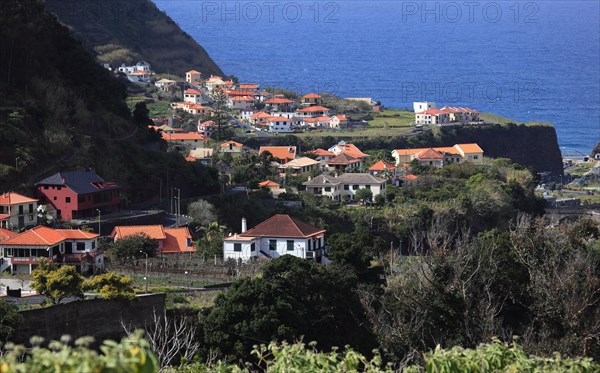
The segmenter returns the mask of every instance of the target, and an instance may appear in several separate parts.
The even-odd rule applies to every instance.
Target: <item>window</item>
[[[29,215],[29,221],[33,221],[34,219],[34,215]]]
[[[309,239],[308,242],[308,250],[311,250],[312,239]]]
[[[256,245],[253,241],[253,244],[252,242],[250,248],[252,252],[256,251]]]
[[[29,204],[29,212],[30,214],[33,213],[33,204]]]
[[[80,251],[85,251],[85,243],[83,242],[77,242],[76,247],[77,250]]]
[[[53,200],[55,200],[56,202],[57,198],[56,195],[55,197],[54,195]]]
[[[354,190],[358,190],[359,189],[359,185],[353,185],[352,188]]]
[[[344,190],[350,190],[350,186],[347,184],[344,185]]]
[[[371,186],[369,185],[365,185],[365,189],[370,190],[371,188]]]
[[[478,155],[474,155],[473,158],[474,159],[478,159]]]
[[[326,192],[331,192],[331,187],[326,187],[324,188]]]
[[[96,241],[92,241],[91,248],[93,250],[95,250],[96,246]]]
[[[71,198],[70,197],[66,197],[65,200],[66,203],[70,203],[71,202]]]
[[[236,252],[240,252],[242,251],[242,247],[241,243],[234,243],[234,251]]]
[[[277,241],[275,240],[269,240],[269,250],[274,251],[277,249]]]
[[[294,240],[287,240],[287,251],[293,251],[294,249]]]
[[[22,214],[24,213],[23,205],[19,205],[18,211],[20,211],[17,213]]]

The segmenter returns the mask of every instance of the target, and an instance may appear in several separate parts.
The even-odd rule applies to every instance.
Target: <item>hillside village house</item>
[[[264,101],[266,109],[275,112],[288,112],[292,111],[293,105],[293,101],[285,98],[279,97],[274,97]]]
[[[183,98],[184,102],[190,102],[196,104],[202,104],[202,93],[198,90],[193,88],[189,88],[184,91],[184,95]]]
[[[223,249],[224,259],[232,259],[246,261],[259,258],[275,258],[285,255],[292,255],[299,258],[313,260],[319,263],[326,262],[324,240],[325,230],[311,225],[284,214],[277,214],[247,231],[246,220],[242,218],[242,229],[240,234],[232,235],[224,239]]]
[[[310,158],[306,157],[301,157],[292,160],[278,167],[278,171],[283,174],[300,175],[312,172],[319,169],[320,162]]]
[[[296,158],[296,146],[263,146],[259,148],[259,155],[265,152],[269,152],[273,157],[277,159],[282,163],[286,163]]]
[[[397,149],[391,152],[396,162],[395,167],[406,165],[416,158],[423,166],[433,166],[439,168],[447,164],[452,163],[472,162],[478,164],[483,163],[483,150],[475,143],[469,144],[457,144],[451,147],[424,148],[404,149]]]
[[[190,150],[188,161],[192,161],[192,160],[201,162],[203,164],[208,165],[211,163],[214,152],[214,148],[194,148]]]
[[[317,128],[329,128],[330,126],[331,118],[326,116],[322,117],[308,118],[303,118],[302,121],[302,125],[306,127]]]
[[[280,184],[271,180],[268,180],[258,183],[258,187],[261,188],[277,189],[280,188]]]
[[[171,144],[195,147],[202,147],[208,142],[208,138],[204,135],[199,133],[193,132],[187,132],[185,133],[160,133],[163,139]]]
[[[425,101],[427,102],[413,102],[413,109],[415,114],[419,113],[432,109],[436,108],[436,104],[435,102],[431,102]]]
[[[311,93],[304,95],[302,98],[302,102],[301,102],[303,106],[314,106],[319,105],[321,100],[321,96],[315,93]]]
[[[374,176],[386,176],[384,175],[394,176],[396,172],[396,167],[389,163],[383,160],[381,160],[369,167],[369,172]]]
[[[441,109],[432,108],[415,114],[415,125],[440,125],[450,123],[464,123],[479,122],[480,120],[478,111],[465,107],[444,107]]]
[[[344,115],[335,115],[330,118],[330,122],[329,126],[332,128],[339,128],[344,127],[348,125],[348,120],[346,116]]]
[[[254,92],[258,92],[260,88],[260,85],[256,83],[240,83],[238,88],[241,90],[249,90]]]
[[[104,213],[108,213],[118,211],[120,206],[120,186],[113,182],[106,181],[97,175],[92,171],[71,171],[57,173],[36,183],[36,191],[41,203],[51,205],[56,211],[58,219],[68,220],[88,218],[98,216],[99,212]]]
[[[346,153],[341,153],[325,163],[327,168],[330,169],[344,172],[359,168],[363,165],[363,161],[350,155]]]
[[[201,72],[199,72],[195,70],[190,70],[185,73],[185,81],[189,84],[198,85],[202,83],[202,81]]]
[[[0,227],[8,229],[20,229],[37,225],[37,216],[38,200],[13,192],[5,192],[0,195]]]
[[[322,174],[303,183],[309,193],[320,196],[324,196],[336,200],[341,200],[345,196],[351,200],[355,200],[356,191],[360,189],[366,189],[371,190],[373,197],[385,192],[385,180],[381,178],[365,173],[345,173],[338,176],[333,176]]]
[[[303,118],[329,117],[330,109],[322,106],[310,106],[300,109],[296,110],[296,116]]]
[[[319,148],[310,152],[315,156],[317,160],[323,163],[329,161],[334,158],[336,154],[330,151]]]
[[[339,155],[343,153],[350,155],[355,158],[362,159],[369,157],[369,155],[364,153],[357,147],[353,144],[344,142],[345,141],[341,141],[327,150],[334,153],[335,155]]]
[[[233,86],[233,82],[231,81],[225,81],[219,76],[214,76],[210,75],[212,76],[204,82],[205,85],[208,91],[212,92],[216,89],[223,89],[232,88]]]
[[[196,248],[189,230],[187,227],[173,228],[165,228],[161,225],[140,225],[136,226],[115,226],[110,236],[115,242],[121,239],[130,236],[144,234],[152,239],[156,240],[158,244],[157,253],[161,255],[182,254],[195,252]]]
[[[0,242],[0,252],[3,257],[0,267],[0,272],[7,270],[14,274],[30,274],[38,266],[40,258],[45,258],[53,263],[74,265],[81,274],[99,273],[104,268],[104,258],[103,251],[98,246],[98,234],[75,229],[54,229],[43,226],[38,226]]]
[[[253,106],[256,100],[251,96],[236,96],[229,98],[226,105],[232,109],[240,110],[249,109]]]
[[[204,106],[200,104],[195,103],[191,101],[186,101],[184,102],[179,102],[171,103],[171,108],[176,109],[183,110],[183,111],[193,115],[200,115],[204,116],[210,113],[212,109],[209,107]]]
[[[233,155],[238,155],[242,153],[244,145],[241,143],[233,141],[228,141],[220,145],[220,152],[223,153],[229,153]]]
[[[140,61],[135,65],[131,66],[127,66],[123,63],[118,69],[118,71],[127,75],[137,71],[142,72],[146,72],[150,73],[151,72],[151,68],[150,64],[144,61]]]
[[[170,88],[171,87],[175,87],[177,83],[176,81],[168,79],[160,79],[154,83],[156,87],[164,91],[168,91]]]
[[[293,132],[292,128],[293,120],[285,117],[279,116],[272,116],[267,119],[267,123],[269,132],[276,133],[289,133]]]
[[[135,71],[127,75],[127,77],[130,82],[137,83],[148,83],[150,80],[150,78],[153,74],[151,72],[141,71]]]
[[[255,125],[262,125],[266,124],[267,119],[271,117],[272,117],[272,115],[263,111],[262,111],[254,113],[250,117],[250,122]]]

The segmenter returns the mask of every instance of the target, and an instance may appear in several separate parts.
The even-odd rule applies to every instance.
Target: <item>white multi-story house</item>
[[[54,229],[43,226],[38,226],[0,242],[0,253],[3,257],[0,266],[1,273],[8,268],[12,274],[30,274],[39,264],[40,259],[44,258],[54,263],[74,265],[80,273],[85,274],[96,273],[104,267],[104,257],[103,252],[98,246],[98,234],[75,229]]]
[[[414,113],[420,113],[426,111],[430,109],[435,109],[436,107],[436,103],[434,102],[429,102],[425,101],[427,102],[413,102],[413,105]]]
[[[224,258],[246,261],[253,258],[275,258],[285,255],[291,255],[301,258],[314,260],[320,263],[327,261],[325,254],[324,238],[326,230],[311,225],[284,214],[277,214],[247,231],[246,220],[242,218],[242,232],[225,238],[223,248]]]
[[[191,88],[184,90],[184,94],[183,98],[184,102],[191,102],[195,104],[202,104],[202,92],[196,89]]]
[[[8,192],[0,194],[0,228],[13,229],[19,229],[37,225],[37,216],[38,200],[12,192]]]
[[[292,130],[293,120],[285,117],[279,116],[272,116],[267,119],[267,124],[270,132],[275,133],[288,133],[293,132]]]
[[[201,84],[202,80],[201,76],[201,72],[199,72],[195,70],[190,70],[185,73],[186,75],[186,82],[189,84],[197,85]]]
[[[469,162],[479,164],[483,163],[483,157],[484,151],[475,143],[469,144],[457,144],[451,147],[421,148],[398,149],[392,150],[392,156],[395,160],[395,167],[401,167],[416,159],[424,166],[432,166],[440,168],[447,164],[456,163]]]
[[[333,176],[322,174],[303,183],[309,193],[316,195],[323,196],[336,200],[340,200],[346,195],[351,200],[355,200],[356,191],[360,189],[369,189],[374,197],[385,192],[385,179],[380,178],[367,173],[345,173],[338,176]]]

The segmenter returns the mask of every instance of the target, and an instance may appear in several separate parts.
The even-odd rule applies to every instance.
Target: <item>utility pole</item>
[[[145,265],[145,278],[144,276],[145,284],[145,293],[148,293],[148,257],[149,257],[147,253],[141,250],[139,252],[145,254],[146,258]]]
[[[180,211],[181,204],[180,189],[180,188],[177,188],[178,193],[177,200],[177,225],[179,228],[180,220],[181,209]]]
[[[98,233],[101,237],[101,210],[97,209],[96,210],[98,213]]]

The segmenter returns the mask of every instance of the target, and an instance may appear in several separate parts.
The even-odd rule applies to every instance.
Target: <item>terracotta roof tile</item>
[[[325,230],[318,228],[284,214],[277,214],[244,233],[242,233],[238,236],[245,237],[259,237],[306,238],[326,232]]]
[[[377,162],[370,167],[369,168],[370,171],[378,171],[391,170],[395,170],[395,166],[394,166],[389,163],[384,161],[385,160],[381,160]]]
[[[274,158],[280,159],[285,162],[295,158],[296,154],[296,146],[264,146],[259,148],[259,155],[266,151],[270,152]]]
[[[162,225],[140,225],[136,226],[116,226],[113,230],[111,234],[111,238],[119,237],[117,238],[122,238],[133,235],[141,234],[143,233],[147,235],[152,239],[161,240],[165,239],[166,237],[164,229]]]
[[[258,184],[258,186],[262,188],[262,187],[277,188],[281,185],[275,182],[270,180],[266,180]]]
[[[161,248],[160,253],[165,254],[170,254],[192,252],[197,251],[191,235],[187,227],[181,227],[179,228],[165,228],[164,231],[166,237]]]
[[[0,194],[0,205],[9,205],[16,204],[29,203],[38,202],[38,200],[13,192],[8,192]]]
[[[37,226],[33,228],[17,235],[2,242],[2,245],[32,246],[53,246],[65,240],[65,237],[60,233],[54,229],[43,226]]]

